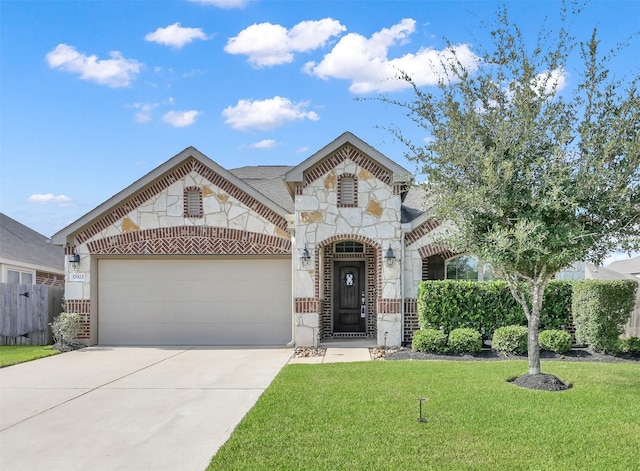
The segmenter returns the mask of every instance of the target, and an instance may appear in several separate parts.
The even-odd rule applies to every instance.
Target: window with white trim
[[[11,269],[7,268],[6,273],[6,283],[27,284],[34,284],[34,273],[32,272],[15,269]]]

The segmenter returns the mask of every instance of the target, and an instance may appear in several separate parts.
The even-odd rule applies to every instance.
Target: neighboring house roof
[[[0,212],[0,260],[4,263],[26,266],[43,271],[50,271],[56,273],[64,273],[64,252],[61,247],[52,245],[47,237],[35,231],[4,214]]]
[[[605,267],[609,270],[624,274],[640,274],[640,256],[638,256],[628,260],[624,260],[614,261]]]
[[[109,212],[112,208],[122,203],[154,183],[190,159],[195,159],[244,192],[259,201],[284,219],[289,211],[249,184],[236,176],[231,172],[207,157],[194,147],[190,146],[109,199],[73,223],[52,236],[52,243],[63,246],[67,241],[67,237],[74,235]]]

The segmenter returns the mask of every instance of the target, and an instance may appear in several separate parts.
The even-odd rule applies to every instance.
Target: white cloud
[[[99,59],[94,55],[88,56],[79,52],[72,46],[61,43],[46,55],[46,59],[51,68],[79,74],[81,79],[93,81],[114,88],[127,87],[139,74],[143,64],[135,60],[124,58],[120,52],[116,51],[109,52],[110,59]]]
[[[170,111],[164,114],[163,121],[175,127],[184,127],[189,126],[195,123],[197,117],[202,113],[199,111],[191,110],[189,111]]]
[[[319,116],[313,111],[304,111],[309,104],[308,102],[299,102],[295,103],[286,98],[276,96],[272,98],[264,100],[239,100],[236,106],[229,106],[223,110],[222,115],[227,118],[225,122],[235,129],[246,130],[250,129],[265,130],[270,130],[282,126],[287,122],[306,119],[314,121],[318,120]]]
[[[151,121],[153,118],[152,114],[154,109],[160,105],[157,103],[136,103],[127,106],[138,110],[135,114],[135,118],[136,122],[141,123],[145,123]]]
[[[35,204],[56,204],[62,207],[71,205],[71,198],[65,195],[54,195],[49,193],[47,194],[34,194],[28,197],[27,202]]]
[[[188,0],[194,3],[200,3],[206,5],[210,5],[225,9],[242,8],[247,5],[249,0]]]
[[[347,30],[339,21],[327,18],[316,21],[304,21],[296,25],[289,30],[280,25],[268,23],[254,24],[244,29],[235,37],[229,39],[224,49],[227,53],[248,55],[248,62],[257,67],[271,66],[293,62],[294,52],[304,52],[316,49],[325,45],[329,39]]]
[[[208,37],[201,28],[182,27],[180,23],[178,22],[163,28],[159,27],[154,33],[148,33],[145,37],[145,41],[154,42],[179,49],[196,39],[205,40],[209,39]]]
[[[568,74],[563,68],[557,68],[557,69],[546,71],[537,75],[533,81],[532,88],[538,92],[546,96],[554,95],[566,87]]]
[[[400,23],[375,33],[369,39],[357,33],[350,33],[342,37],[330,52],[326,54],[320,63],[310,62],[306,64],[303,71],[323,79],[335,78],[350,80],[351,84],[349,90],[354,93],[386,92],[408,88],[410,84],[396,78],[400,72],[407,73],[418,86],[435,85],[444,77],[445,64],[455,58],[470,71],[477,69],[479,59],[466,44],[455,45],[445,49],[420,48],[416,53],[411,53],[392,59],[388,58],[389,49],[393,46],[407,43],[409,36],[415,32],[415,19],[403,19]]]
[[[271,139],[265,139],[258,142],[252,144],[247,147],[258,149],[271,149],[277,146],[277,142],[275,140]]]

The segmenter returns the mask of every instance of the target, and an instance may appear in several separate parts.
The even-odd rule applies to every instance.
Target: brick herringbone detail
[[[421,247],[418,251],[420,255],[423,259],[437,254],[442,256],[446,260],[451,258],[457,255],[456,253],[442,246],[429,245]]]
[[[65,307],[64,305],[65,312],[71,312],[79,314],[83,328],[82,332],[79,334],[78,339],[90,339],[90,324],[91,302],[90,300],[65,300]]]
[[[390,184],[392,180],[392,173],[382,167],[372,159],[362,153],[351,145],[345,144],[320,162],[314,167],[306,171],[304,177],[304,182],[305,186],[321,177],[332,170],[338,165],[348,159],[355,163],[360,167],[368,171],[384,183]]]
[[[405,236],[405,245],[408,246],[415,242],[425,235],[432,231],[440,225],[440,223],[434,219],[430,219],[423,223]]]
[[[122,203],[96,222],[76,235],[76,243],[81,244],[120,220],[130,212],[161,192],[177,181],[182,179],[191,172],[195,171],[219,188],[283,230],[287,230],[287,223],[284,218],[270,209],[254,198],[250,196],[203,164],[192,157],[171,172],[152,183],[127,200]]]
[[[235,255],[291,255],[291,240],[283,238],[234,229],[200,226],[183,226],[178,227],[151,229],[127,233],[94,241],[88,244],[88,248],[91,254],[146,255],[166,254],[175,255],[202,255],[206,254]]]

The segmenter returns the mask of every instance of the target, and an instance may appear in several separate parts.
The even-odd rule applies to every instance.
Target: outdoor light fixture
[[[389,243],[389,247],[384,258],[388,267],[392,267],[394,263],[396,258],[390,244]]]
[[[74,249],[73,253],[69,256],[69,261],[68,259],[69,265],[69,269],[74,272],[78,270],[80,262],[80,256]]]
[[[303,268],[308,268],[310,265],[311,257],[306,245],[306,243],[304,249],[300,258],[301,262]]]

